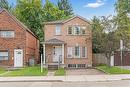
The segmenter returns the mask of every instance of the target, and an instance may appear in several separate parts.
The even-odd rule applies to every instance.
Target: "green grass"
[[[106,66],[98,66],[97,68],[109,74],[130,74],[130,70],[122,69],[114,66],[110,67]]]
[[[43,73],[41,73],[40,68],[40,66],[36,66],[32,67],[27,67],[23,69],[19,70],[12,71],[4,75],[5,76],[43,76],[47,75],[48,70],[44,68],[43,69]]]
[[[64,76],[65,74],[66,73],[64,68],[59,68],[59,69],[55,71],[55,76]]]
[[[0,68],[0,69],[0,74],[7,72],[4,70],[6,69]]]

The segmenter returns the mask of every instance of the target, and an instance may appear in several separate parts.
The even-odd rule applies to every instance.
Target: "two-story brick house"
[[[74,16],[74,17],[64,20],[55,21],[49,22],[45,22],[44,25],[44,29],[45,37],[44,39],[45,41],[43,45],[44,47],[44,64],[47,68],[48,67],[52,65],[59,65],[59,63],[61,67],[76,68],[80,68],[91,67],[92,65],[92,35],[91,31],[90,22],[84,18],[79,16]]]
[[[0,12],[0,65],[16,67],[23,67],[28,64],[30,58],[33,58],[37,63],[39,60],[39,41],[36,35],[35,35],[22,23],[16,18],[12,15],[6,10],[5,9],[1,9]]]

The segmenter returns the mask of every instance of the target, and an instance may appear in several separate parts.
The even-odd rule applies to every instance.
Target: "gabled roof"
[[[44,42],[44,44],[65,44],[65,42],[61,40],[54,38],[52,39],[50,39]]]
[[[17,23],[19,23],[17,24],[23,28],[21,29],[24,29],[30,33],[37,38],[38,38],[30,29],[21,22],[14,16],[5,9],[0,9],[0,14],[4,11]]]
[[[47,25],[48,24],[63,24],[77,17],[89,23],[90,25],[91,23],[91,22],[85,18],[82,17],[78,15],[74,16],[68,19],[60,20],[55,21],[45,22],[43,23]]]

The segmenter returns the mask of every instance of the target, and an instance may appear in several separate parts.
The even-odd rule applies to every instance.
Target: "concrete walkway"
[[[47,74],[47,76],[54,76],[55,72],[55,70],[49,70]]]
[[[104,81],[119,80],[129,80],[130,78],[130,73],[129,75],[127,74],[123,74],[119,75],[87,75],[73,76],[39,76],[25,77],[0,77],[0,82],[62,82],[65,81],[63,82],[70,81],[74,82],[79,81]]]

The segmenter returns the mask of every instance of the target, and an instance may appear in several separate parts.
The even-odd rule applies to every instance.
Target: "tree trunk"
[[[110,55],[107,59],[107,63],[108,67],[111,67],[111,57]]]

